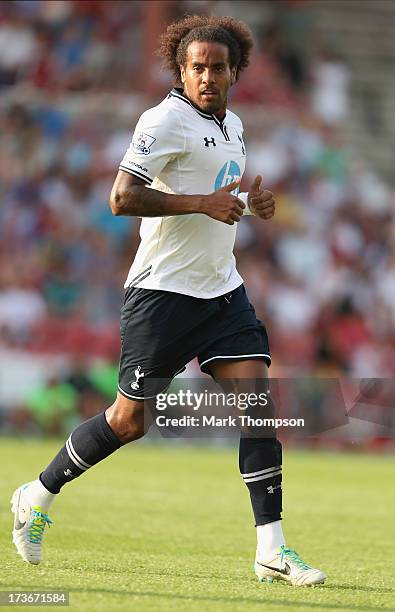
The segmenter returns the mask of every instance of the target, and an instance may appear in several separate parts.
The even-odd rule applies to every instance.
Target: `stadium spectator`
[[[339,125],[345,120],[349,111],[350,104],[349,97],[349,83],[350,77],[348,69],[335,52],[329,49],[323,49],[317,58],[312,70],[312,79],[313,83],[312,92],[312,110],[323,122],[329,125]]]

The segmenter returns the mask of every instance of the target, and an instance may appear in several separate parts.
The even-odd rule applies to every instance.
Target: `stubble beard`
[[[190,99],[190,101],[202,111],[208,114],[216,114],[221,112],[225,113],[227,105],[227,92],[225,96],[220,94],[217,100],[209,101],[205,101],[200,95],[196,96],[196,100],[192,95],[188,95],[186,88],[184,83],[183,90],[184,88],[184,95]]]
[[[204,112],[208,114],[216,114],[220,112],[226,112],[227,99],[225,96],[225,99],[221,98],[216,101],[208,102],[204,102],[206,101],[200,99],[197,105]]]

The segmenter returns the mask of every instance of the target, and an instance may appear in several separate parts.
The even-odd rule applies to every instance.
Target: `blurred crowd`
[[[139,64],[142,32],[142,2],[115,0],[26,0],[6,1],[2,0],[1,4],[0,27],[0,86],[14,86],[22,82],[28,82],[40,89],[47,91],[85,91],[89,89],[120,91],[127,91],[134,86],[133,71]]]
[[[138,244],[138,219],[113,218],[108,206],[109,191],[139,113],[165,96],[171,82],[163,76],[156,99],[145,97],[139,66],[144,22],[141,2],[125,2],[20,0],[0,4],[0,352],[27,352],[36,356],[61,354],[70,362],[100,358],[115,370],[119,351],[118,318],[126,274]],[[248,168],[241,188],[245,191],[256,174],[263,174],[264,183],[276,196],[277,214],[270,224],[250,217],[240,221],[236,249],[239,269],[258,314],[268,328],[274,361],[273,376],[348,374],[357,377],[389,377],[395,375],[395,192],[364,161],[363,150],[357,158],[351,153],[342,128],[350,111],[349,74],[346,64],[331,49],[321,49],[311,56],[286,41],[292,40],[280,22],[256,29],[257,44],[250,66],[232,92],[231,105],[244,121]],[[56,382],[49,376],[47,390],[57,384],[69,384],[74,365],[68,365]],[[88,380],[81,397],[107,397]],[[74,414],[86,415],[85,398],[77,409],[69,392],[65,392]],[[34,401],[29,398],[26,416],[34,414]],[[40,427],[40,418],[35,416],[29,426]]]

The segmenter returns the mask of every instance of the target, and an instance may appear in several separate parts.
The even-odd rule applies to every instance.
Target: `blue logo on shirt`
[[[215,191],[216,191],[231,183],[236,179],[241,177],[241,173],[239,165],[234,161],[232,160],[225,163],[218,174],[215,181]],[[239,191],[239,186],[231,192],[234,195],[238,195]]]

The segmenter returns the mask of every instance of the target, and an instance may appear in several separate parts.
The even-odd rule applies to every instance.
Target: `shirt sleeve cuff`
[[[149,176],[139,170],[131,168],[122,163],[121,163],[119,167],[119,169],[130,174],[132,174],[143,180],[149,185],[151,185],[153,181]]]
[[[251,210],[248,204],[248,192],[241,192],[238,194],[238,198],[244,203],[246,207],[243,211],[243,216],[248,215],[254,215],[254,214]]]

